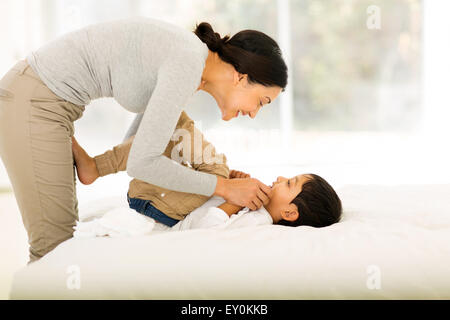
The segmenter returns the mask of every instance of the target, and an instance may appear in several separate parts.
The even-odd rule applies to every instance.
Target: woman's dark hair
[[[273,86],[281,87],[283,92],[287,84],[287,67],[283,59],[281,51],[276,41],[267,35],[261,32],[253,30],[244,30],[239,32],[232,37],[227,35],[221,39],[220,34],[215,32],[209,23],[203,22],[196,26],[194,32],[207,46],[211,51],[216,52],[222,60],[234,66],[237,71],[242,74],[247,74],[249,83],[257,83],[268,87]]]
[[[304,225],[316,227],[323,227],[328,226],[339,221],[341,217],[342,209],[341,201],[335,191],[326,180],[319,176],[314,174],[307,174],[310,178],[302,185],[302,190],[294,199],[291,203],[293,203],[298,207],[299,217],[294,221],[281,220],[276,224],[290,226],[299,226]]]

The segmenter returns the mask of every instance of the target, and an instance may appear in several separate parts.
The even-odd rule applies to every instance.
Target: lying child
[[[289,226],[295,226],[306,225],[316,227],[322,227],[330,225],[340,220],[342,209],[340,199],[330,185],[320,176],[313,174],[303,174],[290,178],[278,177],[272,185],[273,192],[269,203],[254,211],[225,202],[219,197],[215,197],[208,207],[203,206],[195,210],[172,228],[178,230],[201,228],[237,228],[241,227],[274,224]],[[244,178],[251,176],[239,171],[232,171],[229,177]]]
[[[170,227],[177,225],[175,229],[184,229],[205,227],[274,224],[293,226],[307,225],[315,227],[324,227],[339,221],[342,209],[340,200],[333,188],[320,176],[313,174],[304,174],[288,179],[280,177],[272,184],[273,193],[269,203],[255,211],[250,211],[226,202],[206,210],[198,210],[192,215],[188,215],[203,204],[211,197],[168,190],[134,178],[130,183],[127,199],[130,207],[140,213],[152,218],[156,221]],[[72,137],[72,146],[79,179],[83,184],[91,184],[99,177],[125,170],[128,156],[134,136],[105,153],[91,158]],[[223,163],[199,164],[192,160],[194,156],[192,149],[191,155],[183,155],[181,149],[180,156],[187,160],[181,164],[195,170],[202,171],[228,178],[246,178],[251,176],[239,171],[230,171],[226,164],[226,158],[222,155]],[[192,146],[194,137],[201,137],[203,151],[207,148],[211,152],[211,156],[215,156],[215,148],[206,140],[183,110],[175,129],[183,129],[190,133],[192,140]],[[168,158],[176,146],[175,141],[170,141],[164,153]]]

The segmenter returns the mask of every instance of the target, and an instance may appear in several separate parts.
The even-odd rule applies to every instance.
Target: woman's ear
[[[248,75],[246,74],[239,73],[239,72],[235,70],[234,79],[234,84],[236,85],[240,85],[244,86],[247,85],[248,81]]]

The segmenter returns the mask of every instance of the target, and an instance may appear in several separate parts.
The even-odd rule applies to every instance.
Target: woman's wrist
[[[219,196],[223,198],[224,198],[226,191],[226,187],[227,179],[217,176],[217,181],[215,190],[213,195]]]

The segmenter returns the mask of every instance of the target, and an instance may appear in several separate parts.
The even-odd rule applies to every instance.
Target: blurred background
[[[274,38],[280,46],[289,68],[289,86],[276,101],[261,110],[255,119],[241,117],[228,122],[222,121],[214,99],[206,93],[199,91],[185,108],[209,141],[213,142],[219,152],[226,154],[231,168],[246,171],[269,185],[279,175],[289,176],[310,172],[321,175],[337,188],[350,184],[438,184],[450,182],[448,141],[450,126],[446,123],[450,115],[449,87],[450,55],[450,20],[445,16],[450,10],[450,2],[445,0],[182,0],[151,1],[143,0],[1,0],[0,5],[0,75],[6,73],[19,59],[23,59],[33,50],[63,34],[93,23],[136,16],[154,17],[193,31],[195,24],[207,20],[221,36],[232,35],[244,29],[257,29]],[[75,123],[75,137],[91,156],[102,153],[121,142],[134,116],[111,99],[98,99],[87,106],[83,117]],[[0,260],[0,289],[8,287],[10,273],[27,260],[27,238],[6,172],[0,161],[0,211],[1,225],[0,254],[9,258]],[[81,209],[92,201],[110,196],[126,197],[130,177],[123,172],[99,180],[88,186],[78,184],[77,191]],[[0,290],[0,298],[6,297]]]

